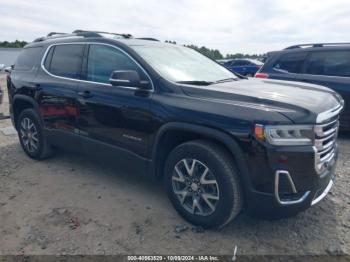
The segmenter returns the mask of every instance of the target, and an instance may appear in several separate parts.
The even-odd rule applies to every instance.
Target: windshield
[[[132,46],[138,53],[144,59],[163,77],[168,80],[176,82],[191,83],[195,84],[195,82],[206,82],[211,83],[227,79],[237,79],[237,77],[230,71],[203,55],[189,48],[178,46],[170,46],[163,45],[159,46]]]

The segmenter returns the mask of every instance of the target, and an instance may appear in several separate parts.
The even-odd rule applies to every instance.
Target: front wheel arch
[[[245,188],[251,188],[251,182],[249,178],[249,171],[247,163],[245,159],[243,151],[233,137],[222,131],[216,129],[193,124],[178,122],[171,122],[163,125],[158,132],[154,142],[151,154],[153,159],[150,173],[155,174],[156,178],[161,178],[166,157],[159,153],[162,153],[161,146],[162,148],[162,139],[168,132],[172,132],[176,135],[177,131],[178,133],[184,132],[190,134],[187,139],[181,142],[181,143],[197,139],[207,139],[212,141],[218,143],[223,146],[228,150],[236,164],[239,171],[240,177],[243,184],[243,190],[245,195]],[[178,144],[171,148],[172,149],[176,147]],[[167,153],[170,153],[170,149]]]

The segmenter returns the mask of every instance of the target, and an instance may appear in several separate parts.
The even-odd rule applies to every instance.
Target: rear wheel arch
[[[18,118],[22,111],[28,108],[32,108],[38,112],[39,112],[39,108],[35,100],[30,97],[23,95],[15,95],[13,99],[12,105],[13,115],[13,119],[15,124],[15,128],[17,128],[17,122]]]

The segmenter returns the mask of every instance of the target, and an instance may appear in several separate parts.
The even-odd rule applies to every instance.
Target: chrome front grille
[[[327,123],[319,124],[315,125],[315,141],[314,145],[315,153],[315,168],[318,173],[322,173],[329,165],[333,160],[335,156],[336,150],[336,141],[338,133],[339,125],[339,115],[333,117],[327,121],[324,121]]]

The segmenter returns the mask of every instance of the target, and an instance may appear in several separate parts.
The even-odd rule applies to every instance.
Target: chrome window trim
[[[131,59],[145,74],[149,80],[151,84],[152,89],[146,90],[148,89],[142,89],[142,90],[150,92],[154,92],[155,88],[153,82],[151,78],[145,69],[132,57],[126,52],[120,48],[110,44],[98,42],[76,42],[68,43],[70,42],[66,43],[57,43],[49,45],[46,50],[42,58],[41,63],[41,67],[44,72],[49,75],[56,78],[74,81],[80,82],[87,83],[97,84],[105,86],[113,87],[113,85],[105,83],[98,82],[72,78],[55,75],[51,73],[46,69],[44,65],[47,55],[49,51],[53,46],[68,45],[76,44],[85,45],[92,45],[90,44],[99,45],[109,46],[113,48],[114,48],[123,53]],[[133,90],[141,90],[141,89],[137,87],[119,86],[116,88],[121,88]]]
[[[282,73],[290,75],[303,76],[313,76],[318,77],[335,78],[342,78],[349,79],[350,77],[350,76],[340,76],[324,75],[309,74],[305,73],[294,73],[286,71],[284,71],[280,69],[272,68],[279,73]],[[311,83],[307,83],[310,84],[321,85],[319,84],[318,84],[310,82]]]
[[[350,77],[350,76],[336,76],[328,75],[324,75],[308,74],[304,73],[299,75],[313,76],[320,77],[335,78],[342,78],[349,79]]]

